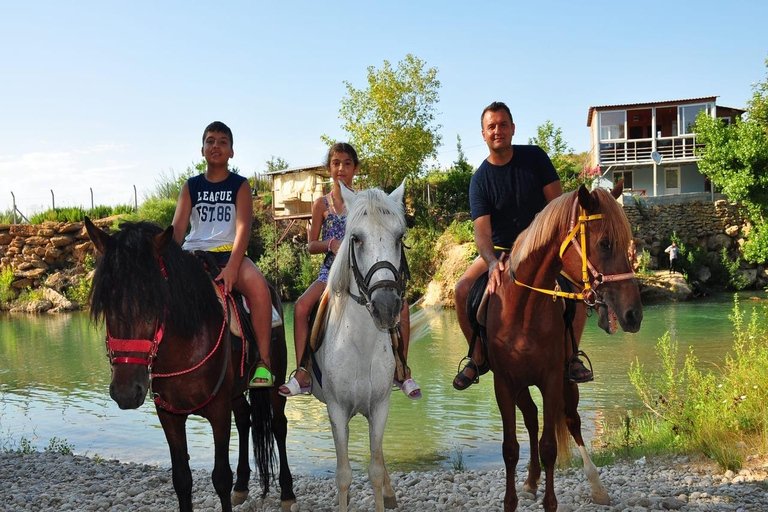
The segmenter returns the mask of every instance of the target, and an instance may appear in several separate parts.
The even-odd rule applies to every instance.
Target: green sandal
[[[264,365],[260,364],[257,368],[248,386],[250,388],[269,388],[274,386],[274,377],[270,370]]]

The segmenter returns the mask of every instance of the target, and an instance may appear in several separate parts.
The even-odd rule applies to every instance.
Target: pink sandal
[[[414,400],[419,400],[422,396],[421,389],[413,378],[409,378],[404,381],[400,382],[395,379],[393,384],[400,389],[409,399]]]

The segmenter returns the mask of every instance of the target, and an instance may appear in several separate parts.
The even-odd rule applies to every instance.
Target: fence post
[[[13,218],[13,224],[16,224],[16,209],[15,196],[13,192],[14,191],[11,191],[13,207],[13,214],[12,212]]]
[[[52,198],[52,209],[55,210],[55,198],[54,193],[52,189],[50,189],[51,194]]]
[[[133,184],[134,196],[135,209],[136,213],[138,211],[137,198],[136,186],[134,185]]]
[[[94,207],[93,192],[92,187],[89,187],[91,199],[91,208],[93,211]]]

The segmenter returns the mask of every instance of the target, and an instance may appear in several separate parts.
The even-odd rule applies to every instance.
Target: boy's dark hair
[[[330,163],[332,158],[334,154],[341,153],[345,153],[351,156],[353,161],[356,168],[359,164],[359,159],[356,151],[349,143],[343,142],[338,142],[332,146],[329,150],[325,160],[325,167],[330,169]]]
[[[510,119],[510,122],[514,123],[512,115],[509,108],[506,104],[502,102],[498,102],[494,101],[494,102],[487,106],[483,111],[481,115],[481,128],[484,128],[483,124],[483,120],[485,113],[489,111],[493,112],[497,112],[503,110],[507,113]]]
[[[202,141],[204,145],[206,137],[209,132],[216,132],[225,134],[229,139],[231,148],[233,145],[233,137],[231,129],[227,125],[222,122],[218,121],[214,121],[208,125],[203,132]]]

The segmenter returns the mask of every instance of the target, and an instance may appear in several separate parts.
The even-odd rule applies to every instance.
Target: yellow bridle
[[[605,275],[597,271],[588,258],[586,252],[586,222],[603,218],[603,214],[588,215],[584,209],[579,205],[576,220],[568,234],[560,246],[559,255],[561,260],[569,245],[572,243],[581,256],[582,262],[582,279],[581,284],[583,288],[581,292],[564,292],[556,282],[553,290],[534,287],[521,282],[514,278],[516,284],[541,293],[551,295],[554,302],[559,297],[574,300],[583,300],[587,306],[593,307],[599,301],[595,290],[601,283],[630,279],[635,277],[634,271],[621,274]],[[560,271],[562,275],[571,282],[578,286],[577,282],[564,271]],[[594,283],[590,282],[590,270],[595,276]],[[576,234],[580,235],[580,245],[576,238]],[[575,198],[574,211],[579,199]]]

